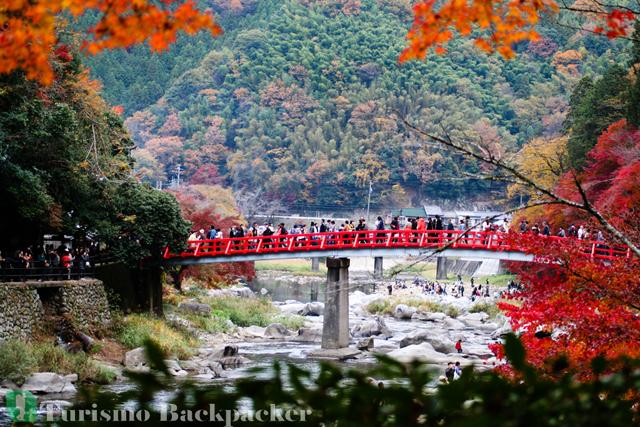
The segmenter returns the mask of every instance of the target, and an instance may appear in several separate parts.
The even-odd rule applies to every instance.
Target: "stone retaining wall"
[[[37,282],[20,282],[0,283],[0,340],[11,339],[28,339],[41,329],[48,315],[59,316],[68,316],[78,329],[88,331],[93,328],[102,326],[110,321],[108,302],[102,281],[94,279],[82,279],[80,280]]]
[[[43,306],[36,288],[25,286],[6,286],[6,284],[0,283],[0,340],[9,338],[24,339],[28,338],[39,329],[43,321]]]

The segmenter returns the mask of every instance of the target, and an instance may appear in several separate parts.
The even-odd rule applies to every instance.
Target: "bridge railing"
[[[36,281],[49,281],[72,280],[94,277],[95,271],[92,267],[80,268],[49,267],[11,268],[0,268],[0,282],[13,282]]]
[[[167,259],[179,257],[219,257],[255,254],[266,254],[287,252],[328,251],[354,249],[407,248],[437,249],[449,244],[451,248],[488,250],[495,251],[515,251],[522,252],[522,248],[514,246],[508,233],[449,230],[366,230],[364,231],[352,231],[243,237],[188,241],[187,251],[177,254],[173,254],[166,250],[164,256]],[[575,239],[583,255],[596,259],[608,260],[621,257],[630,257],[631,253],[627,248],[610,246],[602,242],[587,241]],[[541,239],[558,240],[568,239],[552,236],[546,237],[540,235]]]

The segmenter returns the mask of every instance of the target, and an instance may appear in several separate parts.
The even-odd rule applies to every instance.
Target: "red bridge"
[[[338,257],[376,257],[419,256],[437,252],[437,257],[463,257],[523,261],[533,261],[533,256],[524,252],[521,248],[514,245],[506,233],[489,232],[436,230],[367,230],[355,231],[303,234],[295,234],[189,241],[187,250],[178,254],[170,253],[168,247],[164,255],[166,263],[183,265],[295,258]],[[575,244],[579,245],[584,255],[593,259],[606,260],[622,257],[630,258],[631,252],[629,248],[608,246],[604,242],[588,241],[575,239]],[[540,236],[541,241],[567,239],[553,236],[546,237]]]

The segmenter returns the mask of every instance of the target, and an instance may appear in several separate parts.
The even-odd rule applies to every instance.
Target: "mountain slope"
[[[139,148],[136,153],[141,177],[152,182],[170,180],[179,164],[185,177],[225,182],[235,188],[264,189],[264,197],[319,210],[362,207],[371,181],[374,187],[373,204],[391,204],[406,193],[417,199],[482,199],[498,188],[468,177],[478,172],[480,166],[422,142],[401,126],[395,115],[405,116],[425,129],[446,133],[453,138],[481,138],[486,143],[511,152],[533,137],[558,135],[566,114],[568,94],[581,74],[601,71],[621,51],[622,43],[612,45],[590,36],[553,26],[544,27],[541,42],[518,46],[519,56],[511,62],[479,53],[470,42],[455,41],[447,55],[429,57],[425,62],[397,63],[411,15],[406,0],[287,0],[209,3],[221,13],[226,33],[221,39],[180,40],[172,56],[161,59],[140,52],[126,53],[117,59],[123,70],[127,63],[147,63],[151,71],[146,85],[141,75],[104,76],[116,56],[97,57],[94,70],[105,82],[111,102],[127,101],[127,124]],[[220,4],[232,4],[236,6],[222,11]],[[131,102],[123,93],[136,94]],[[112,90],[109,78],[119,82]]]

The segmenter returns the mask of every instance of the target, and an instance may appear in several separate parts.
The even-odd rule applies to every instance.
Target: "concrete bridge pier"
[[[437,258],[436,273],[436,280],[445,280],[449,277],[447,275],[448,271],[448,265],[447,267],[448,262],[447,258],[442,256],[438,256]]]
[[[382,279],[383,277],[383,257],[374,257],[374,278],[377,279]]]
[[[315,272],[319,271],[320,258],[311,258],[311,271]]]
[[[321,347],[324,350],[340,349],[348,346],[349,341],[349,272],[350,260],[347,258],[326,258],[327,274],[327,283],[325,295],[325,302],[323,328]]]

